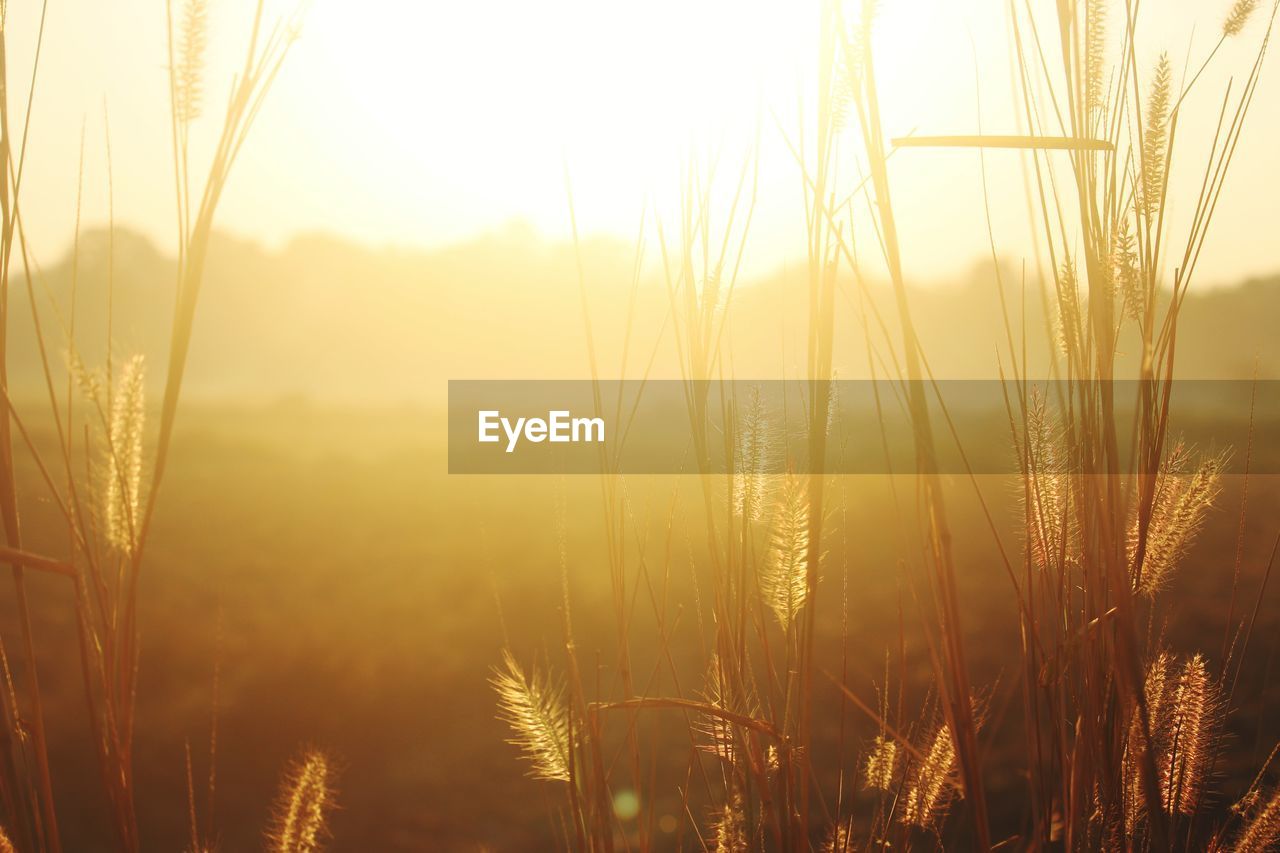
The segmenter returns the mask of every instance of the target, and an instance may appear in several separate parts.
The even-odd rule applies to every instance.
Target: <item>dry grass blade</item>
[[[916,147],[949,148],[960,148],[1025,149],[1083,151],[1114,151],[1114,145],[1108,140],[1060,136],[976,134],[970,135],[907,136],[894,138],[891,143],[895,148]]]
[[[6,546],[0,546],[0,561],[10,564],[75,578],[77,574],[76,568],[71,564],[17,549],[10,548]]]

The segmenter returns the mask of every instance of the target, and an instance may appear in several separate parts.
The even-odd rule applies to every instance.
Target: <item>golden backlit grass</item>
[[[1063,847],[1067,849],[1260,849],[1274,837],[1274,805],[1257,802],[1225,819],[1208,807],[1224,750],[1223,728],[1254,622],[1229,611],[1222,650],[1166,650],[1161,596],[1219,500],[1225,455],[1194,452],[1169,429],[1180,313],[1257,86],[1276,10],[1241,1],[1226,10],[1217,42],[1179,75],[1168,52],[1146,66],[1137,47],[1153,9],[1081,1],[1038,10],[1011,6],[1016,101],[1023,133],[908,138],[904,148],[977,147],[984,176],[989,148],[1025,151],[1030,207],[1047,273],[1039,282],[996,280],[1005,337],[996,343],[1000,376],[1008,382],[1008,442],[1021,470],[1021,543],[1011,547],[970,474],[986,525],[956,530],[935,461],[940,443],[954,440],[949,415],[915,324],[907,279],[912,247],[900,243],[896,205],[876,81],[874,3],[852,11],[830,3],[815,54],[819,86],[799,133],[778,122],[801,171],[808,237],[808,330],[800,376],[809,390],[786,420],[806,432],[804,475],[761,476],[763,419],[758,395],[735,398],[715,391],[714,380],[735,378],[723,344],[736,282],[731,262],[749,241],[751,163],[743,165],[729,208],[715,209],[714,176],[691,163],[679,221],[658,231],[674,341],[688,406],[692,468],[702,475],[703,529],[682,534],[706,539],[693,566],[699,598],[691,603],[710,664],[700,686],[663,654],[673,611],[656,600],[650,613],[663,645],[651,673],[637,680],[628,635],[639,617],[627,590],[653,581],[648,560],[625,545],[635,505],[604,452],[602,485],[618,636],[617,657],[601,667],[621,675],[620,696],[604,697],[583,682],[566,594],[563,639],[569,670],[568,729],[576,732],[564,785],[563,844],[579,850],[650,849],[659,845],[649,819],[626,825],[611,811],[612,791],[623,787],[652,802],[665,786],[681,797],[689,829],[706,849],[929,848],[945,838],[968,849]],[[927,654],[928,700],[919,711],[863,700],[845,684],[850,656],[876,658],[884,649],[850,649],[844,624],[841,674],[819,672],[818,602],[835,594],[847,614],[850,582],[823,565],[839,479],[826,475],[835,339],[850,322],[863,328],[870,374],[890,380],[910,416],[917,464],[914,492],[897,503],[903,532],[898,568],[912,616],[900,619],[899,649],[921,638]],[[984,728],[992,685],[975,685],[958,587],[956,541],[981,537],[1013,590],[1021,644],[1004,655],[1023,739],[1021,826],[1009,839],[992,836]],[[1178,160],[1180,107],[1190,98],[1216,97],[1197,86],[1226,39],[1256,38],[1256,60],[1224,92],[1203,162],[1189,166]],[[847,747],[846,701],[880,732],[825,790],[813,769],[815,720],[838,721],[840,757]],[[645,770],[666,743],[641,723],[643,713],[684,712],[691,744],[710,738],[711,748],[691,749],[683,779],[652,779]],[[872,258],[882,264],[895,298],[887,314],[862,293],[852,317],[837,309],[838,270],[847,266],[860,289]],[[1046,341],[1015,334],[1028,287],[1044,291]],[[1134,434],[1121,434],[1113,380],[1141,379]],[[717,441],[740,467],[718,488],[708,460]],[[1135,375],[1117,374],[1122,331],[1141,347]],[[1050,346],[1048,377],[1032,377],[1028,346]],[[1185,227],[1165,218],[1173,197],[1193,214]],[[870,220],[875,243],[858,246],[854,218]],[[693,813],[691,787],[715,804],[708,816]],[[822,675],[841,687],[836,702],[817,688]],[[609,373],[589,345],[591,377]],[[1049,401],[1035,379],[1058,379]],[[857,176],[840,172],[852,151]]]
[[[564,848],[598,851],[662,848],[801,851],[875,848],[1266,849],[1280,838],[1280,798],[1269,759],[1231,811],[1213,808],[1230,743],[1224,734],[1261,601],[1234,613],[1246,511],[1235,555],[1216,555],[1232,591],[1222,649],[1173,648],[1167,641],[1168,590],[1221,500],[1225,455],[1183,445],[1170,428],[1181,312],[1254,95],[1276,10],[1240,0],[1225,10],[1217,45],[1183,64],[1166,52],[1150,63],[1138,48],[1150,9],[1091,1],[1010,8],[1018,128],[888,141],[877,79],[875,6],[827,5],[813,55],[817,84],[795,126],[776,121],[797,166],[807,244],[803,288],[807,328],[796,354],[805,395],[785,412],[768,412],[758,391],[726,396],[734,300],[755,214],[756,164],[689,163],[676,218],[656,224],[667,333],[642,343],[627,307],[618,364],[602,361],[582,262],[579,287],[597,408],[623,412],[635,401],[610,399],[610,378],[653,363],[657,347],[669,347],[685,390],[693,483],[666,504],[620,475],[615,447],[600,447],[598,554],[611,644],[580,645],[565,505],[546,513],[557,526],[560,597],[554,646],[539,655],[508,647],[489,674],[499,716],[536,783],[553,792],[552,830]],[[169,88],[178,252],[169,352],[159,365],[118,349],[118,319],[108,309],[103,353],[80,349],[74,274],[70,302],[40,315],[19,209],[26,129],[15,136],[3,103],[0,335],[9,335],[11,288],[26,287],[47,398],[30,414],[10,399],[0,336],[0,509],[13,576],[20,678],[0,646],[0,851],[63,849],[26,573],[65,583],[92,758],[118,850],[142,847],[135,762],[141,638],[138,605],[153,521],[165,480],[219,201],[294,35],[290,21],[271,26],[259,2],[227,104],[215,111],[204,86],[209,7],[190,0],[168,10]],[[995,266],[1002,338],[993,343],[1009,393],[1003,442],[1020,467],[1014,538],[971,473],[948,482],[934,462],[955,439],[909,286],[913,246],[903,243],[890,160],[906,149],[976,148],[982,174],[997,148],[1023,158],[1044,273],[1012,282]],[[823,468],[834,453],[836,350],[852,328],[867,342],[866,366],[909,415],[916,470],[891,484],[892,562],[878,568],[898,586],[897,634],[852,642],[850,560],[870,553],[849,519],[848,483]],[[265,843],[279,853],[311,853],[324,846],[334,802],[334,760],[312,749],[286,770]],[[980,550],[1006,582],[1019,642],[999,652],[999,675],[975,667],[960,549]],[[1226,39],[1256,39],[1256,60],[1224,91],[1203,162],[1184,167],[1178,116]],[[188,748],[185,767],[191,851],[217,848],[217,675],[205,782]],[[997,838],[992,821],[993,729],[1018,740],[1016,832]],[[58,518],[60,552],[29,551],[21,523],[34,490]],[[1142,380],[1134,435],[1122,434],[1112,380]],[[1028,343],[1018,305],[1041,288],[1046,334]],[[193,138],[216,115],[209,161],[199,166]],[[852,676],[885,660],[873,702]],[[802,458],[778,460],[784,429],[803,434]],[[1135,376],[1120,377],[1122,334],[1138,344]],[[873,269],[889,282],[890,304],[879,306],[866,285]],[[157,418],[146,403],[147,371],[164,377]],[[37,443],[27,426],[38,416],[52,424],[53,442]],[[663,829],[654,802],[678,800],[674,827]],[[675,648],[678,630],[695,636],[696,666]],[[35,482],[19,484],[14,450],[31,458]],[[1192,213],[1184,227],[1165,219],[1173,200]],[[459,561],[474,567],[482,542],[464,542]],[[840,613],[838,636],[822,631],[819,613]],[[53,365],[62,350],[68,366],[65,390]],[[736,470],[714,474],[714,457],[734,459]],[[682,774],[668,771],[670,754],[684,755]],[[1036,382],[1057,378],[1052,401]]]

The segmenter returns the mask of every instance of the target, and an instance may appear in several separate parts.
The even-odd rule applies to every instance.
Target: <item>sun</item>
[[[820,0],[733,2],[729,0],[656,0],[644,3],[559,0],[536,4],[501,0],[485,4],[372,4],[356,15],[333,4],[315,4],[298,47],[325,66],[324,79],[309,82],[317,107],[333,111],[332,133],[345,140],[363,168],[382,173],[392,195],[421,178],[468,193],[476,202],[513,199],[535,212],[550,204],[557,222],[563,219],[562,166],[568,164],[584,206],[612,209],[624,198],[635,215],[658,184],[674,184],[692,148],[733,150],[751,144],[760,123],[772,123],[771,113],[792,112],[805,75],[817,64],[811,53],[820,19]],[[363,150],[377,138],[377,151]]]
[[[498,0],[484,4],[378,3],[354,13],[337,3],[312,6],[293,61],[308,71],[282,99],[309,130],[307,144],[292,156],[313,159],[359,203],[360,219],[349,227],[384,243],[446,243],[517,217],[556,237],[567,233],[566,174],[571,181],[578,223],[584,232],[633,235],[641,216],[672,210],[689,176],[702,180],[715,168],[728,195],[743,163],[751,158],[760,193],[756,220],[762,233],[748,264],[777,265],[804,239],[793,231],[802,188],[794,149],[812,140],[801,119],[812,114],[824,0],[551,0],[538,4]],[[989,45],[1004,34],[999,3],[901,0],[878,4],[873,44],[887,137],[912,132],[974,132],[974,55],[1006,59]],[[905,199],[937,208],[939,182],[958,190],[950,158],[904,158],[898,186]],[[841,167],[850,175],[857,169],[855,149],[845,147]],[[936,220],[956,221],[945,209]]]

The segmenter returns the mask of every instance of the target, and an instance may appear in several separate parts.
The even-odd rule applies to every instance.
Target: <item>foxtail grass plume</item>
[[[1079,284],[1074,261],[1068,256],[1061,266],[1056,283],[1057,301],[1057,342],[1065,356],[1081,349],[1080,342],[1083,336],[1081,325],[1082,316],[1080,308]]]
[[[179,123],[186,125],[200,117],[202,111],[204,59],[207,45],[208,18],[207,13],[207,0],[187,0],[184,6],[178,42],[179,53],[174,74],[174,108]]]
[[[1142,558],[1138,562],[1138,550],[1140,530],[1136,512],[1129,525],[1128,546],[1130,569],[1134,590],[1143,595],[1153,595],[1165,585],[1203,527],[1206,515],[1221,491],[1221,473],[1225,463],[1225,455],[1205,457],[1192,471],[1192,454],[1183,444],[1174,447],[1157,476],[1154,496]]]
[[[0,853],[16,853],[16,849],[11,840],[2,826],[0,826]]]
[[[877,735],[871,751],[866,760],[864,788],[889,791],[893,785],[898,758],[898,744],[894,740],[883,735]]]
[[[870,41],[874,23],[878,8],[878,0],[861,0],[854,25],[842,51],[835,109],[838,130],[841,126],[841,119],[847,120],[847,113],[850,99],[857,96],[860,91],[865,74],[870,53]]]
[[[770,548],[761,571],[760,586],[765,602],[773,611],[784,630],[789,628],[805,604],[808,590],[810,510],[804,478],[789,474],[785,479],[776,510]]]
[[[67,369],[86,401],[98,407],[102,405],[101,395],[102,387],[104,383],[99,373],[91,370],[86,367],[75,349],[70,348],[65,351],[65,358]]]
[[[1208,775],[1220,707],[1219,688],[1209,677],[1203,656],[1197,653],[1183,664],[1170,698],[1169,749],[1160,766],[1163,804],[1168,813],[1195,814]]]
[[[1167,652],[1161,651],[1147,664],[1144,682],[1144,698],[1148,717],[1152,754],[1159,755],[1167,748],[1169,724],[1168,701],[1171,690],[1170,675],[1174,662]],[[1130,721],[1122,767],[1124,774],[1124,817],[1126,830],[1132,836],[1147,816],[1145,795],[1142,787],[1141,766],[1143,741],[1140,717],[1135,713]]]
[[[1143,131],[1140,171],[1141,183],[1139,201],[1142,210],[1149,217],[1154,217],[1159,211],[1165,178],[1169,115],[1171,103],[1171,66],[1167,53],[1162,53],[1157,63],[1150,91]]]
[[[719,715],[711,714],[702,714],[694,725],[695,729],[703,738],[700,748],[732,765],[737,762],[737,739],[734,725]],[[728,675],[724,670],[720,656],[713,652],[706,674],[703,695],[708,704],[723,710],[736,710],[732,697],[734,691]]]
[[[715,853],[746,853],[751,849],[748,835],[741,794],[735,792],[722,808],[714,821],[714,829]]]
[[[705,736],[706,742],[702,748],[732,765],[735,755],[735,740],[732,726],[728,721],[717,715],[705,714],[697,728]],[[712,653],[705,680],[704,695],[708,703],[718,708],[727,709],[729,690],[718,654]]]
[[[926,827],[933,825],[945,811],[950,799],[950,777],[955,770],[957,755],[950,729],[944,724],[937,728],[931,739],[929,748],[923,760],[915,765],[905,796],[905,802],[900,821],[905,824]]]
[[[499,717],[509,725],[514,735],[508,742],[520,748],[533,766],[529,774],[535,778],[556,781],[570,781],[571,747],[569,711],[564,699],[564,687],[536,669],[528,677],[510,652],[504,651],[503,666],[495,669],[491,682],[499,697]]]
[[[838,371],[833,369],[831,379],[827,386],[827,416],[824,426],[826,434],[829,438],[833,433],[840,413],[839,376]]]
[[[855,849],[853,831],[852,819],[850,818],[839,824],[833,824],[827,836],[820,849],[822,853],[854,853]]]
[[[1280,847],[1280,788],[1277,788],[1261,807],[1257,809],[1249,820],[1232,848],[1233,853],[1266,853]]]
[[[1224,37],[1233,37],[1241,33],[1251,17],[1259,6],[1258,0],[1236,0],[1223,22],[1222,31]]]
[[[1032,564],[1043,571],[1058,566],[1060,562],[1073,563],[1079,559],[1080,546],[1073,501],[1072,482],[1062,447],[1062,430],[1047,408],[1044,395],[1035,390],[1027,410],[1026,440],[1028,457],[1025,488],[1021,496],[1025,517],[1024,528]]]
[[[122,367],[111,408],[105,454],[103,493],[103,522],[108,541],[121,552],[132,553],[136,543],[142,464],[142,446],[145,412],[145,364],[143,355],[137,354],[128,359]]]
[[[1110,258],[1110,273],[1115,293],[1121,301],[1121,307],[1123,314],[1135,322],[1142,322],[1146,306],[1146,294],[1134,236],[1128,215],[1119,220],[1111,235]]]
[[[1086,78],[1086,108],[1091,113],[1100,113],[1104,107],[1104,92],[1105,52],[1107,9],[1104,0],[1086,0],[1086,60],[1085,64]]]
[[[771,467],[774,457],[774,444],[776,437],[771,427],[767,409],[758,386],[752,386],[739,418],[732,499],[734,513],[743,519],[755,522],[763,520],[770,502]]]
[[[326,811],[332,804],[331,773],[329,763],[323,754],[314,750],[308,752],[288,770],[283,781],[275,812],[274,824],[269,836],[269,848],[272,853],[315,853],[320,850],[322,841],[326,834]]]

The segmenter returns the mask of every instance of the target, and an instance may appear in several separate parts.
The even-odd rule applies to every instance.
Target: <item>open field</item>
[[[144,842],[151,849],[176,849],[187,836],[183,749],[189,742],[198,774],[206,773],[214,662],[218,662],[218,823],[223,850],[251,849],[266,825],[280,766],[304,743],[326,748],[341,768],[338,809],[333,814],[333,850],[420,850],[428,837],[434,849],[535,849],[554,842],[545,784],[529,780],[494,713],[489,675],[504,642],[495,593],[511,647],[558,662],[560,577],[555,504],[564,501],[573,614],[583,657],[608,662],[616,652],[608,612],[608,575],[601,565],[599,486],[592,477],[447,477],[440,415],[416,409],[353,410],[294,403],[275,406],[193,406],[181,421],[142,606],[143,659],[138,768],[140,796],[147,802]],[[922,701],[930,678],[927,651],[908,635],[905,662],[896,660],[900,606],[910,620],[914,606],[895,571],[895,520],[886,477],[840,478],[832,550],[822,582],[832,592],[820,617],[818,652],[825,668],[840,668],[840,585],[849,580],[849,684],[869,696],[884,677],[885,653],[907,669],[909,703]],[[1006,649],[1018,639],[1009,585],[988,543],[975,536],[963,543],[959,574],[975,682],[990,686],[1001,720],[984,739],[996,831],[1014,833],[1020,822],[1016,708],[1009,708],[1018,673],[1008,670]],[[84,710],[78,673],[64,664],[76,655],[64,582],[42,577],[33,590],[55,750],[59,803],[69,849],[96,850],[107,820],[83,731]],[[695,478],[632,477],[637,510],[646,517],[654,583],[669,573],[671,601],[685,602],[671,646],[683,679],[699,680],[705,631],[693,606],[688,543]],[[1167,593],[1178,602],[1163,629],[1172,648],[1219,649],[1222,632],[1241,481],[1233,478],[1199,542]],[[1232,761],[1218,770],[1227,783],[1214,808],[1224,807],[1280,734],[1280,685],[1274,676],[1280,631],[1280,585],[1272,581],[1228,724]],[[1242,602],[1252,607],[1269,543],[1266,523],[1280,508],[1280,477],[1253,478]],[[679,819],[686,849],[692,838],[674,788],[683,782],[690,746],[684,725],[660,718],[650,721],[660,744],[654,768],[671,792],[654,807]],[[826,730],[816,733],[817,773],[834,783],[839,699],[830,685],[819,685]],[[1012,535],[1018,517],[1009,478],[987,477],[982,486]],[[958,528],[981,525],[966,485],[953,482]],[[859,753],[877,727],[848,705],[844,714]],[[29,529],[57,552],[57,527],[42,531],[48,506],[36,503]],[[636,648],[652,649],[652,624],[638,621]],[[637,652],[638,673],[655,665],[651,652]],[[656,849],[675,849],[676,834],[660,834]],[[673,492],[679,496],[672,536],[667,529]]]

